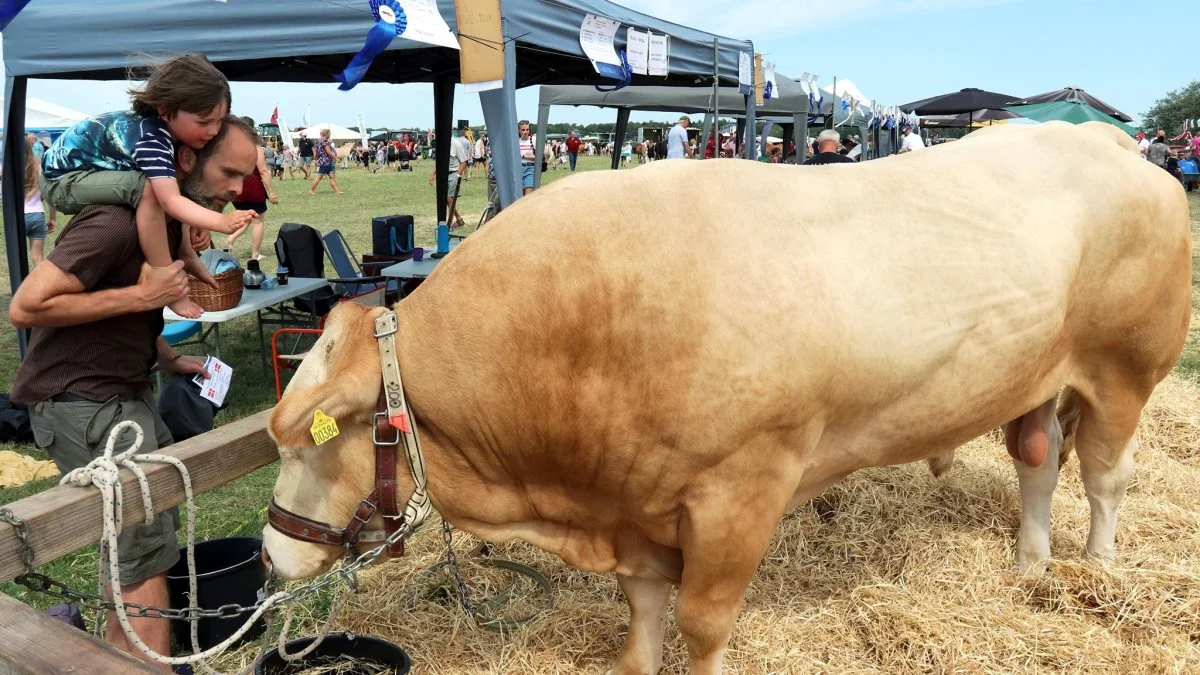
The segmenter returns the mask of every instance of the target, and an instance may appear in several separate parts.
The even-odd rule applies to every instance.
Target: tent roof
[[[127,66],[138,65],[136,54],[164,55],[193,51],[204,53],[233,81],[334,82],[332,75],[342,70],[363,45],[364,36],[373,23],[365,2],[322,0],[261,0],[220,3],[191,0],[132,0],[107,4],[98,12],[95,0],[32,0],[4,31],[4,58],[8,76],[74,79],[125,79]],[[713,74],[714,39],[719,46],[719,74],[726,82],[737,82],[739,52],[754,50],[751,42],[716,36],[645,15],[605,0],[573,0],[569,3],[544,0],[504,0],[504,35],[517,40],[517,87],[543,83],[593,82],[599,79],[580,47],[579,30],[586,13],[621,21],[615,48],[624,48],[626,27],[634,26],[670,36],[669,78],[634,77],[634,83],[693,84],[695,77]],[[454,50],[397,38],[375,61],[364,81],[383,82],[432,81],[442,75],[458,76],[459,58]],[[454,0],[437,0],[441,14],[453,32],[456,28]]]
[[[292,131],[291,135],[294,140],[299,138],[300,131],[303,131],[309,139],[314,139],[318,137],[321,131],[328,128],[330,131],[331,140],[358,140],[362,136],[359,132],[337,124],[328,122],[321,123],[309,126],[301,130]]]
[[[540,87],[540,105],[580,105],[664,112],[695,113],[713,110],[713,86],[708,86],[676,87],[654,86],[630,86],[611,92],[600,92],[592,85],[550,85]],[[755,109],[758,115],[787,115],[806,112],[807,97],[797,82],[776,74],[779,97],[771,99]],[[735,87],[720,87],[718,91],[719,113],[735,116],[744,114],[746,110],[745,96]]]
[[[61,129],[71,127],[77,122],[86,118],[86,114],[40,99],[29,97],[26,101],[25,126],[28,129]],[[3,98],[0,98],[0,109],[4,108]]]

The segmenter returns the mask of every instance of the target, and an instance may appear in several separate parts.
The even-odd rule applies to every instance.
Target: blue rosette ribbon
[[[397,36],[401,36],[407,27],[407,16],[397,0],[369,0],[370,9],[376,21],[367,34],[364,45],[342,72],[332,77],[342,83],[337,89],[347,92],[363,80],[375,58],[385,50]]]
[[[599,74],[604,77],[620,81],[615,86],[608,88],[603,88],[599,85],[595,85],[595,89],[600,92],[605,93],[616,91],[625,87],[631,83],[633,72],[632,68],[628,61],[626,50],[620,50],[619,55],[621,62],[620,66],[603,63],[597,63],[596,66]]]

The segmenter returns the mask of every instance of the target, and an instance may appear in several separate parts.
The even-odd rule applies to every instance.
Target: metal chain
[[[31,574],[34,573],[34,553],[28,541],[28,525],[7,508],[0,508],[0,520],[10,525],[14,528],[21,550],[22,561],[27,573]]]
[[[452,534],[450,525],[443,519],[442,523],[443,539],[446,545],[447,555],[447,560],[457,589],[459,602],[466,614],[470,617],[475,617],[467,586],[462,578],[455,554],[452,545]]]

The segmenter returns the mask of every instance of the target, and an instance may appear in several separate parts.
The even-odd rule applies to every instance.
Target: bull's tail
[[[1076,431],[1082,410],[1082,400],[1076,390],[1067,385],[1060,397],[1057,412],[1058,421],[1063,434],[1063,441],[1059,456],[1059,464],[1060,468],[1065,464],[1075,446]]]

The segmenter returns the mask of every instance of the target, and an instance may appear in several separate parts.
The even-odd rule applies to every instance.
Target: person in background
[[[687,129],[690,123],[690,118],[685,115],[680,118],[677,124],[668,132],[666,159],[675,159],[692,158],[694,154],[688,139]]]
[[[304,175],[306,181],[311,179],[311,172],[314,156],[314,148],[313,141],[308,139],[306,131],[300,131],[297,147],[300,168]]]
[[[319,140],[313,147],[317,168],[317,176],[310,185],[309,196],[316,195],[316,189],[322,178],[328,176],[331,187],[336,194],[345,193],[339,189],[336,179],[336,167],[337,155],[330,138],[330,129],[326,128],[321,130]]]
[[[840,135],[836,130],[826,129],[819,134],[816,140],[817,151],[812,158],[805,161],[803,165],[822,165],[842,163],[855,163],[852,159],[840,154]]]
[[[1139,150],[1143,158],[1146,158],[1147,149],[1149,149],[1150,143],[1145,132],[1140,132],[1134,137],[1137,141]]]
[[[33,134],[27,134],[26,139],[24,183],[24,219],[27,239],[29,239],[30,251],[29,261],[31,270],[44,260],[44,243],[48,234],[56,229],[56,213],[53,207],[43,203],[39,184],[41,177],[41,163],[35,150],[35,146],[41,147],[40,143]]]
[[[251,232],[251,260],[261,260],[261,244],[264,236],[266,205],[268,199],[273,205],[278,205],[279,201],[273,186],[271,174],[268,168],[266,153],[269,149],[264,138],[258,150],[258,160],[255,170],[244,178],[241,192],[232,203],[236,209],[252,210],[254,214],[250,224],[239,229],[228,237],[226,248],[232,248],[239,237],[249,228]],[[251,129],[256,128],[253,120],[248,117],[242,117]]]
[[[1166,139],[1164,131],[1160,130],[1160,135],[1156,136],[1147,151],[1146,156],[1147,160],[1156,165],[1166,170],[1168,169],[1168,159],[1170,155],[1170,147]]]
[[[566,147],[570,171],[574,172],[576,171],[578,155],[582,143],[575,130],[570,130],[566,143]]]
[[[900,153],[910,152],[916,150],[922,150],[926,148],[924,143],[919,134],[914,133],[912,126],[905,126],[903,130],[903,137],[901,143]]]
[[[460,184],[468,168],[469,141],[464,137],[452,137],[450,142],[449,169],[447,180],[447,220],[451,228],[457,228],[466,224],[456,210],[456,204]],[[428,180],[429,185],[434,185],[436,178],[436,162],[435,167],[430,174]]]
[[[523,196],[534,191],[535,164],[536,158],[536,142],[532,135],[529,120],[522,120],[518,122],[519,144],[519,151],[522,175]]]

